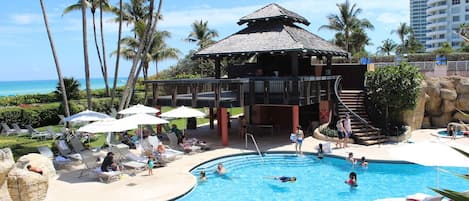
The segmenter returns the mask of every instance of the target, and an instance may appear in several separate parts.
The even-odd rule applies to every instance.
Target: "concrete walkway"
[[[239,137],[238,133],[236,120],[233,120],[233,127],[230,131],[230,145],[226,147],[222,146],[220,138],[215,132],[206,126],[200,127],[196,130],[189,130],[188,132],[199,139],[206,140],[211,146],[211,150],[200,153],[185,155],[181,158],[168,164],[166,167],[154,169],[152,176],[148,176],[146,171],[138,173],[134,176],[127,176],[116,182],[108,184],[98,182],[95,175],[90,175],[83,178],[78,178],[81,166],[77,166],[74,170],[58,171],[58,175],[56,179],[50,179],[49,188],[46,201],[79,201],[86,200],[90,201],[103,199],[115,201],[145,201],[168,200],[176,198],[191,190],[195,185],[197,181],[195,177],[189,173],[189,170],[201,163],[208,160],[227,155],[253,152],[255,149],[251,141],[245,150],[245,141]],[[350,147],[343,149],[334,149],[334,143],[331,143],[333,148],[332,155],[344,157],[350,152],[353,152],[356,158],[363,156],[370,160],[400,160],[390,156],[389,150],[407,143],[384,144],[382,145],[364,146],[352,144]],[[272,136],[256,136],[261,151],[294,151],[294,145],[289,140],[289,132],[283,133],[277,132]],[[426,129],[414,131],[410,140],[414,142],[436,139],[431,133],[436,131],[433,129]],[[307,153],[316,153],[316,146],[320,143],[324,142],[308,136],[303,143],[303,151]],[[455,143],[460,146],[469,147],[469,138],[456,139],[458,140],[442,139],[440,140],[446,143]]]

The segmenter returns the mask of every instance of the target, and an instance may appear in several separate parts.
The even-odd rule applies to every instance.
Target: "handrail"
[[[253,142],[260,157],[263,163],[263,160],[264,162],[262,155],[255,139],[253,135],[254,134],[246,133],[245,136],[245,148],[247,148],[248,139],[247,136],[250,136]]]
[[[341,99],[339,95],[339,85],[342,79],[342,76],[339,76],[336,80],[334,86],[334,91],[337,98],[337,99],[341,105],[343,105],[346,110],[362,122],[366,124],[365,125],[374,130],[379,131],[382,129],[376,128],[371,125],[365,120],[349,108]]]

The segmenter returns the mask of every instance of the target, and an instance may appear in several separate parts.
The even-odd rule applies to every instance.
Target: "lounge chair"
[[[165,147],[165,152],[166,153],[160,154],[163,160],[168,161],[172,161],[181,157],[184,153],[184,152],[178,150],[172,149],[169,147]],[[149,136],[147,140],[152,147],[152,151],[155,152],[157,147],[161,144],[157,136]]]
[[[65,140],[60,140],[56,141],[56,146],[61,156],[62,156],[66,158],[70,158],[76,160],[82,160],[82,159],[81,155],[77,153],[73,153],[69,146],[68,145]]]
[[[51,127],[47,127],[47,130],[50,134],[54,140],[60,138],[64,135],[63,133],[59,133],[55,132],[53,128]]]
[[[66,123],[64,119],[65,119],[65,116],[60,114],[58,115],[56,115],[60,118],[60,122],[59,120],[58,124],[64,124],[65,127],[66,125]]]
[[[440,195],[437,195],[435,196],[422,193],[415,193],[417,194],[409,195],[406,198],[407,201],[441,201],[444,197]]]
[[[73,151],[76,151],[74,152],[79,153],[85,150],[86,150],[78,136],[75,136],[70,139],[70,144],[72,145]]]
[[[12,123],[13,130],[14,128],[15,130],[18,135],[22,135],[27,134],[29,133],[28,129],[24,129],[20,128],[20,126],[16,123]]]
[[[53,161],[54,166],[65,165],[70,163],[71,161],[71,160],[60,156],[56,158],[53,153],[51,149],[47,146],[41,146],[37,147],[38,152],[42,155],[48,158]]]
[[[9,127],[8,124],[3,122],[2,124],[1,122],[2,127],[2,131],[1,133],[6,135],[7,136],[11,134],[17,133],[16,132],[16,130],[12,128]]]
[[[200,151],[201,149],[201,147],[199,146],[195,146],[191,144],[184,144],[182,147],[179,143],[178,145],[178,140],[176,135],[173,133],[166,133],[167,136],[170,142],[170,144],[169,146],[173,149],[177,150],[181,150],[187,153],[190,153],[196,151]]]
[[[45,139],[52,136],[51,135],[49,132],[42,132],[38,131],[35,129],[30,125],[27,125],[25,126],[29,132],[29,137],[30,135],[31,139],[36,138],[41,139]]]

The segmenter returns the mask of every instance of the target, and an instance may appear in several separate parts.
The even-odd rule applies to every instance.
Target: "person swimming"
[[[297,180],[296,177],[292,177],[282,176],[280,177],[266,177],[264,178],[268,178],[281,181],[282,183],[287,182],[295,182]]]
[[[356,187],[358,186],[357,181],[357,174],[354,172],[350,172],[349,176],[349,180],[343,182],[351,186],[352,187]]]
[[[202,181],[206,181],[207,180],[205,171],[201,171],[200,173],[199,180]]]
[[[222,163],[218,163],[217,169],[216,172],[221,175],[225,174],[226,173],[226,169],[224,167]]]

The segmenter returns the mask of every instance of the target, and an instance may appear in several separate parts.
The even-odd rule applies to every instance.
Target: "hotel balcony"
[[[431,31],[426,33],[426,36],[431,38],[433,36],[437,36],[441,34],[445,34],[445,35],[447,34],[447,30],[434,30],[436,31]]]
[[[434,12],[437,12],[441,10],[446,10],[448,9],[448,5],[439,5],[437,6],[430,6],[426,11],[427,14],[430,15]]]
[[[447,18],[449,16],[445,13],[443,14],[436,14],[427,16],[426,19],[428,21],[432,21],[443,18]]]
[[[427,24],[427,30],[429,30],[433,28],[444,27],[445,27],[449,24],[448,23],[444,21],[445,22],[439,22],[431,23]]]

